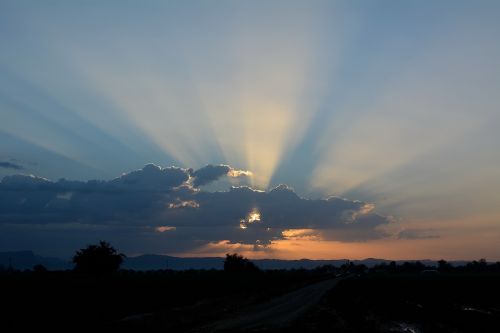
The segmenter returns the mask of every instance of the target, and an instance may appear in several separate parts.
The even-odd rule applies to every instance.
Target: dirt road
[[[300,316],[312,306],[319,302],[321,298],[325,293],[336,285],[339,279],[331,279],[318,282],[281,296],[263,304],[259,304],[252,307],[232,318],[219,321],[203,327],[198,331],[209,332],[244,330],[251,330],[261,328],[267,328],[284,326]]]

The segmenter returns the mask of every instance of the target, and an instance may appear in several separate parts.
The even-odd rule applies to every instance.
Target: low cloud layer
[[[197,170],[173,167],[163,168],[150,164],[141,169],[131,172],[109,181],[70,181],[63,179],[52,181],[35,176],[17,175],[4,177],[0,184],[0,227],[4,235],[9,234],[13,236],[1,240],[11,244],[38,243],[37,235],[46,239],[74,239],[75,245],[94,238],[104,238],[117,241],[126,252],[187,252],[195,248],[223,241],[227,244],[250,244],[257,250],[272,246],[273,241],[307,237],[320,240],[355,241],[365,241],[387,237],[382,228],[390,222],[389,218],[375,214],[373,204],[333,197],[325,199],[312,200],[299,197],[292,189],[285,185],[280,185],[268,191],[259,191],[246,186],[232,187],[225,191],[209,192],[199,188],[217,181],[222,177],[250,176],[248,171],[234,169],[226,165],[209,165]]]

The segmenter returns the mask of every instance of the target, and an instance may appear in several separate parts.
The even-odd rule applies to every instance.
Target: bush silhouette
[[[235,272],[249,272],[253,271],[254,272],[259,270],[257,266],[248,259],[236,253],[232,254],[226,254],[226,258],[224,262],[224,271]]]
[[[81,272],[98,275],[109,274],[117,271],[123,261],[125,255],[120,253],[108,243],[102,240],[98,245],[89,245],[87,248],[77,251],[73,258],[73,262],[75,265],[75,270]]]
[[[452,265],[445,260],[443,259],[442,259],[437,262],[438,264],[438,270],[442,272],[449,271],[453,268]]]
[[[33,272],[35,272],[37,274],[43,274],[47,272],[47,268],[41,264],[36,264],[38,265],[33,266]]]

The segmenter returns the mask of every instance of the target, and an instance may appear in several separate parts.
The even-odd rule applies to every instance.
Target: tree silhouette
[[[89,245],[87,248],[78,250],[73,258],[73,262],[75,265],[75,270],[86,273],[100,275],[109,274],[117,271],[122,263],[125,256],[124,254],[120,253],[108,243],[104,241],[100,241],[99,245]]]
[[[36,264],[38,265],[33,266],[33,272],[35,272],[37,274],[43,274],[47,272],[47,268],[41,264]]]
[[[442,272],[449,271],[453,268],[452,265],[445,260],[443,259],[442,259],[437,262],[438,264],[438,270]]]
[[[226,258],[224,262],[224,271],[233,272],[254,272],[259,270],[257,266],[248,259],[236,253],[232,254],[226,254]]]

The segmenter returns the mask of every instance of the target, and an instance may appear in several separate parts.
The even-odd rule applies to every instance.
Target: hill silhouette
[[[176,270],[199,269],[211,269],[222,270],[224,265],[224,257],[178,257],[166,255],[148,254],[124,258],[122,266],[123,269],[144,271],[166,269]],[[35,265],[40,264],[50,270],[62,270],[71,269],[74,267],[70,259],[66,260],[58,258],[40,256],[29,250],[24,251],[0,252],[0,265],[6,269],[10,264],[15,269],[19,270],[32,269]],[[259,269],[313,269],[317,267],[328,265],[339,266],[347,262],[347,259],[317,260],[309,259],[290,260],[271,259],[252,259],[252,261]],[[371,258],[360,260],[353,260],[353,264],[363,264],[369,267],[383,263],[389,264],[392,260]],[[419,261],[428,266],[437,266],[439,261],[424,259]],[[456,266],[466,265],[467,261],[450,261],[449,264]],[[414,262],[417,260],[398,260],[397,263]]]

